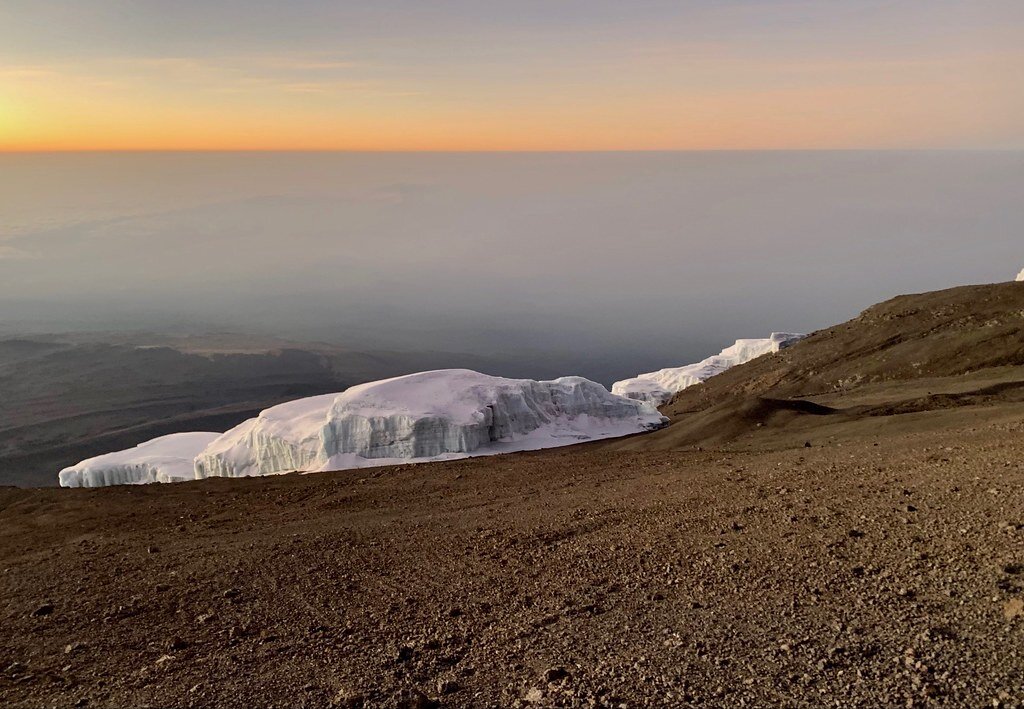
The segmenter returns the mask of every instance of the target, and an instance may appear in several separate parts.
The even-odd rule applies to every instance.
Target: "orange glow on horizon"
[[[361,82],[283,82],[224,74],[223,66],[197,67],[183,60],[155,62],[140,73],[127,68],[0,67],[0,152],[75,151],[188,151],[248,150],[455,151],[732,150],[986,147],[1024,144],[1024,91],[1008,91],[1008,67],[1024,66],[1024,52],[998,56],[975,55],[930,61],[825,64],[817,67],[786,63],[764,66],[748,60],[721,61],[695,82],[684,63],[665,73],[662,59],[645,57],[582,80],[524,76],[507,85],[482,84],[475,80],[404,84]],[[657,68],[665,75],[655,83],[635,81]]]

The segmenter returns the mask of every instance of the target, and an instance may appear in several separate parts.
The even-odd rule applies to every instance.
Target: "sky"
[[[0,3],[0,151],[103,150],[437,150],[444,151],[932,148],[1017,149],[1024,145],[1024,3],[1014,0],[472,0],[337,2],[318,0],[5,0]]]

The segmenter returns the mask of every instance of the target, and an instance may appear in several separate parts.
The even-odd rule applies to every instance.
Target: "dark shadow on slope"
[[[657,443],[657,448],[661,449],[697,445],[714,445],[730,442],[762,427],[783,428],[798,418],[844,415],[842,411],[806,400],[794,399],[776,399],[761,397],[746,397],[727,401],[702,412],[682,417],[670,427],[661,431]],[[644,438],[636,438],[637,447],[644,447]]]
[[[997,384],[971,391],[956,393],[942,393],[890,402],[873,406],[854,407],[843,410],[850,414],[860,416],[887,416],[972,406],[980,406],[1001,403],[1024,401],[1024,381],[1012,381]]]

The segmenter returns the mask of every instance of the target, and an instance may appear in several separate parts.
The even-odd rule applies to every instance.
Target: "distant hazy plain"
[[[479,154],[294,153],[14,154],[0,155],[0,333],[78,330],[236,331],[381,348],[579,356],[579,372],[607,378],[698,359],[739,337],[765,336],[772,330],[807,331],[849,318],[868,305],[896,294],[969,283],[1011,280],[1024,264],[1024,152],[723,152],[719,153],[591,153]]]

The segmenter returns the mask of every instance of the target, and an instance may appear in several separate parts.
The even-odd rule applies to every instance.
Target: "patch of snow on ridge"
[[[660,406],[670,400],[674,393],[655,380],[646,378],[644,374],[637,377],[616,382],[612,386],[612,392],[620,396],[649,403],[655,406]]]
[[[93,457],[61,470],[58,476],[60,487],[98,487],[122,484],[135,484],[175,482],[194,479],[194,459],[204,448],[222,434],[212,432],[189,432],[162,436],[140,444],[133,448]]]
[[[789,333],[773,333],[767,338],[738,340],[731,346],[722,350],[719,354],[707,358],[698,363],[641,374],[633,378],[615,382],[611,388],[612,393],[660,406],[668,402],[674,394],[740,364],[745,363],[765,354],[776,352],[805,337],[801,334]]]
[[[1022,269],[1020,273],[1017,275],[1016,280],[1018,282],[1024,282],[1024,269]]]
[[[331,470],[539,449],[631,434],[660,427],[668,421],[649,404],[611,394],[602,385],[576,376],[547,381],[509,379],[456,369],[424,372],[355,386],[342,393],[310,397],[273,407],[220,436],[195,458],[195,477],[264,475],[293,471]]]

